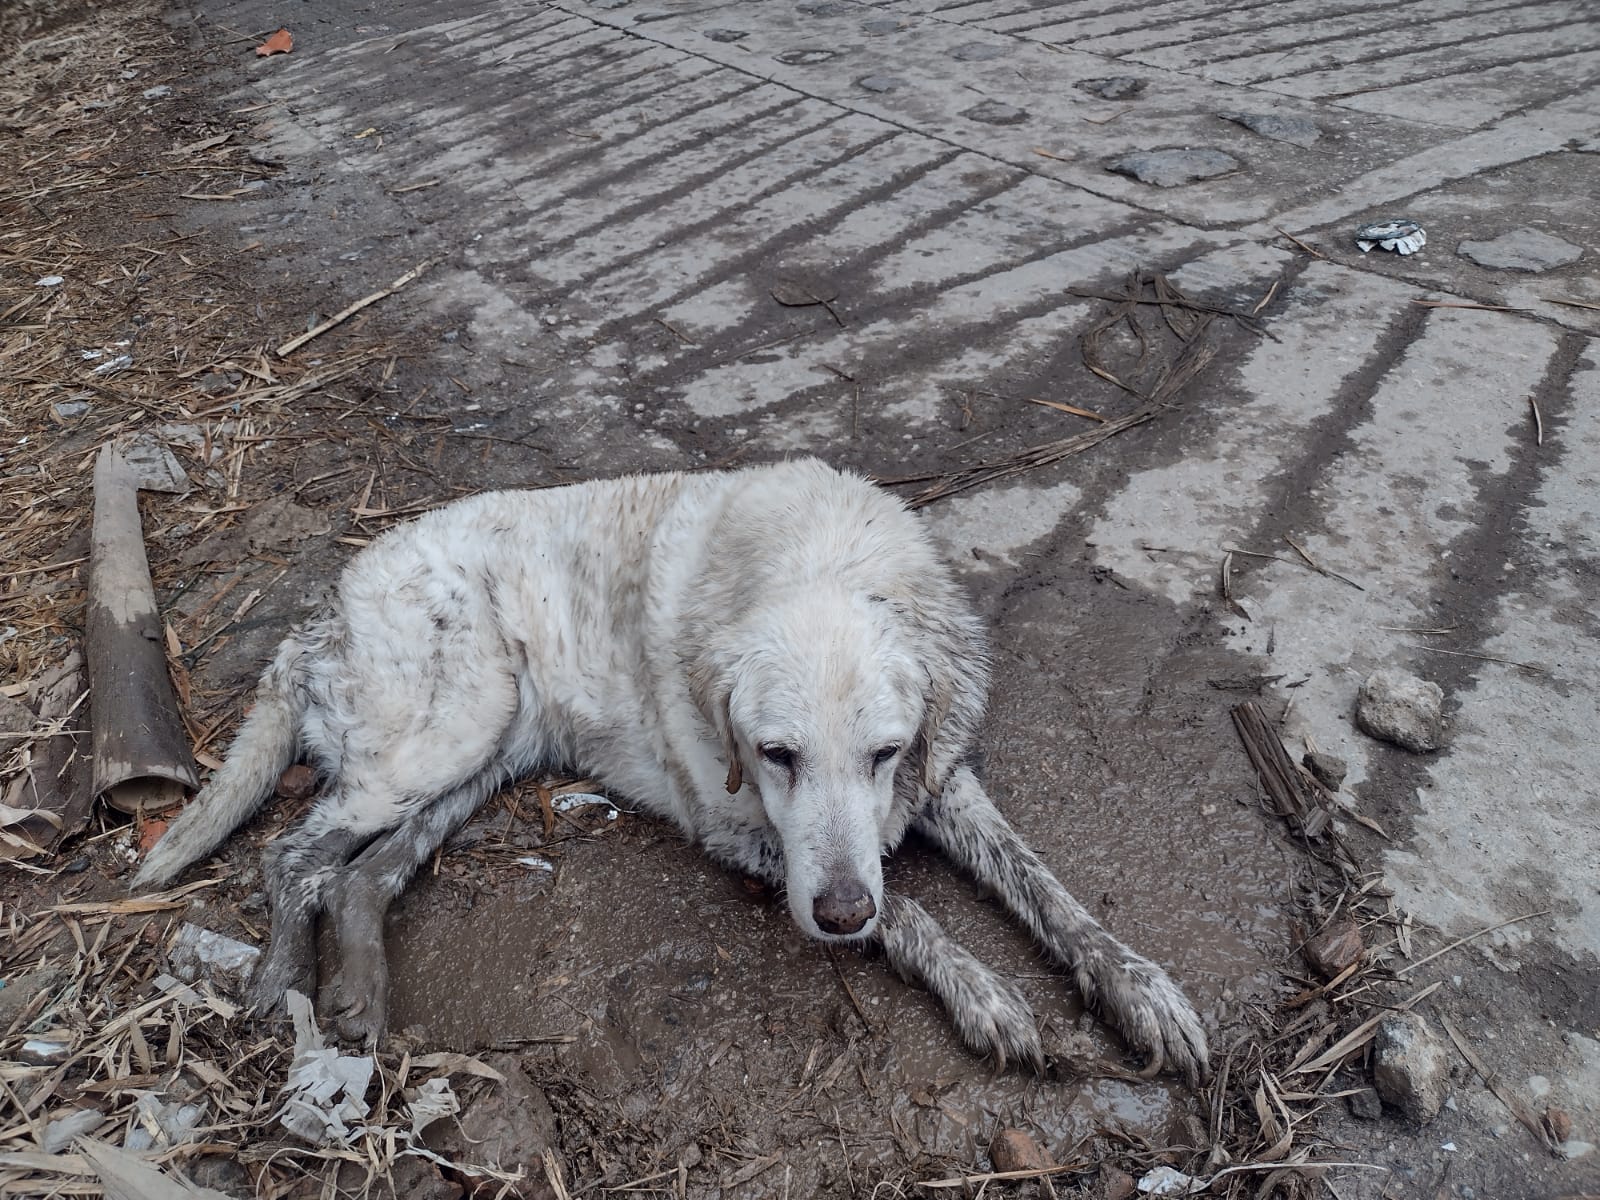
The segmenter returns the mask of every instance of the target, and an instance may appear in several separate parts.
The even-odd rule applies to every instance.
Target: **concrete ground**
[[[219,238],[262,243],[244,286],[305,299],[309,323],[428,259],[438,261],[376,318],[427,339],[405,368],[406,402],[483,441],[438,460],[451,488],[537,483],[811,453],[891,479],[951,472],[1095,427],[1058,403],[1116,417],[1137,402],[1086,367],[1081,341],[1138,272],[1158,272],[1218,314],[1206,333],[1215,357],[1153,420],[1075,457],[930,503],[925,512],[993,624],[998,662],[987,769],[1006,810],[1104,922],[1183,979],[1227,1046],[1297,987],[1293,918],[1317,870],[1267,817],[1227,714],[1244,690],[1284,720],[1292,751],[1309,741],[1347,760],[1345,836],[1392,897],[1392,968],[1472,937],[1403,977],[1395,999],[1442,980],[1422,1011],[1449,1020],[1528,1111],[1571,1116],[1560,1154],[1536,1142],[1450,1046],[1451,1102],[1427,1127],[1320,1110],[1315,1156],[1383,1169],[1334,1171],[1326,1186],[1335,1197],[1540,1197],[1600,1191],[1600,806],[1600,606],[1600,208],[1600,20],[1583,1],[1425,0],[1398,6],[1359,0],[979,0],[973,3],[602,0],[269,4],[261,0],[199,0],[171,17],[220,56],[188,93],[245,119],[282,176],[234,204],[196,204],[180,219]],[[1019,977],[1083,1077],[995,1077],[963,1053],[928,998],[857,957],[830,961],[759,898],[656,827],[625,819],[619,832],[573,844],[557,878],[428,879],[402,901],[392,933],[397,1023],[422,1038],[471,1048],[571,1035],[549,1058],[563,1145],[634,1146],[582,1158],[581,1182],[622,1182],[639,1161],[697,1160],[719,1145],[778,1166],[742,1181],[723,1158],[724,1195],[909,1193],[918,1155],[975,1164],[996,1124],[1025,1124],[1061,1156],[1098,1131],[1204,1146],[1205,1128],[1180,1087],[1126,1080],[1119,1051],[1020,939],[930,855],[913,847],[899,876],[982,954]],[[1446,693],[1447,744],[1420,756],[1371,740],[1352,721],[1358,685],[1379,666],[1433,679]],[[1100,366],[1144,388],[1177,353],[1159,307],[1143,306],[1140,342],[1125,323],[1104,333]],[[1424,225],[1428,244],[1408,257],[1355,247],[1356,226],[1394,216]],[[265,609],[284,622],[303,613],[338,548],[323,547]],[[260,668],[269,636],[217,666],[241,682]],[[257,36],[288,24],[292,54],[256,59]],[[1231,602],[1217,583],[1231,548]]]

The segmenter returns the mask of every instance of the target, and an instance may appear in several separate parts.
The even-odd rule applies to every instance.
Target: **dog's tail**
[[[177,817],[149,853],[132,883],[135,889],[166,884],[188,866],[209,854],[258,809],[272,792],[282,771],[293,762],[299,743],[299,726],[306,692],[297,677],[301,648],[292,639],[261,679],[253,706],[220,768],[197,797]]]

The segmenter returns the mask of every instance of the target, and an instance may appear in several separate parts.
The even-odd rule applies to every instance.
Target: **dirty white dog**
[[[385,534],[345,569],[334,609],[290,635],[269,668],[226,763],[152,851],[135,885],[161,884],[213,850],[270,795],[280,771],[304,754],[326,785],[305,821],[270,845],[264,861],[272,912],[270,949],[252,982],[252,1000],[263,1009],[312,984],[314,919],[324,909],[334,918],[342,966],[335,994],[343,1034],[374,1042],[384,1026],[387,980],[382,915],[418,867],[502,785],[539,768],[577,767],[645,810],[674,822],[718,861],[781,887],[796,924],[823,942],[878,941],[895,969],[936,993],[975,1052],[1041,1064],[1037,1023],[1020,991],[953,941],[915,900],[885,890],[880,861],[914,827],[997,896],[1157,1071],[1165,1063],[1196,1080],[1207,1068],[1206,1036],[1192,1006],[1165,972],[1106,933],[1017,835],[987,796],[969,763],[985,702],[988,666],[981,626],[917,519],[889,493],[809,459],[731,472],[642,476],[539,491],[490,493],[452,504]]]

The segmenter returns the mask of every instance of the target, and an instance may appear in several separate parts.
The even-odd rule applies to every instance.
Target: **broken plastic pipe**
[[[102,447],[95,466],[93,531],[88,598],[86,653],[91,688],[93,793],[123,813],[156,812],[175,806],[199,784],[171,683],[137,507],[137,482],[119,453],[110,445]]]

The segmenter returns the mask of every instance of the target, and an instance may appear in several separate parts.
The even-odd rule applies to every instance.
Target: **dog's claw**
[[[1169,1065],[1192,1086],[1204,1080],[1208,1070],[1207,1040],[1200,1018],[1186,997],[1166,973],[1150,961],[1134,956],[1092,972],[1087,979],[1080,976],[1080,986],[1111,1021],[1135,1047],[1148,1055],[1148,1063],[1139,1073],[1142,1078],[1153,1078]]]

